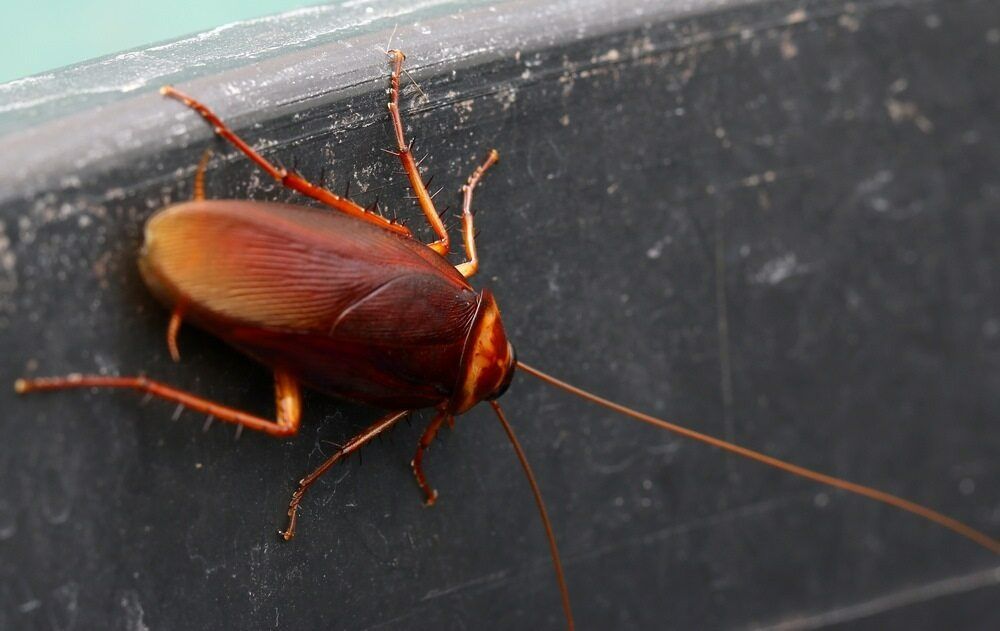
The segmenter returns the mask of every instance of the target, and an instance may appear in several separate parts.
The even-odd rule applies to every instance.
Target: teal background
[[[173,39],[229,23],[322,3],[315,0],[164,0],[158,2],[146,0],[93,0],[86,2],[70,0],[30,0],[9,4],[4,12],[5,28],[0,30],[0,83],[159,41]]]

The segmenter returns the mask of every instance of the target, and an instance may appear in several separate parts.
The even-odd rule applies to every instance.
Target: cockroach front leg
[[[185,407],[211,416],[221,421],[234,424],[277,437],[288,437],[296,434],[299,430],[301,414],[301,398],[298,383],[292,376],[282,371],[275,371],[275,392],[276,420],[269,420],[196,396],[142,376],[132,377],[113,377],[94,375],[71,375],[66,377],[19,379],[15,382],[15,390],[21,394],[33,392],[59,390],[74,388],[128,388],[180,404]]]
[[[392,222],[377,214],[363,208],[355,203],[320,186],[315,185],[298,175],[272,164],[248,145],[243,139],[238,136],[208,107],[171,86],[164,86],[160,91],[164,95],[179,101],[194,110],[212,126],[215,133],[232,144],[272,177],[284,186],[340,211],[402,235],[409,236],[410,232],[406,227]]]
[[[391,77],[390,99],[388,106],[395,134],[397,147],[396,152],[403,166],[425,217],[439,239],[426,245],[443,256],[449,252],[450,246],[449,236],[423,180],[412,154],[410,144],[406,140],[402,121],[399,110],[400,78],[405,55],[400,50],[391,50],[387,53],[392,57],[393,69]]]
[[[438,496],[437,491],[430,486],[423,471],[422,462],[425,451],[429,448],[444,422],[448,421],[450,426],[453,422],[453,415],[441,410],[434,418],[421,436],[415,455],[411,462],[411,467],[418,484],[425,496],[424,506],[433,506]]]
[[[294,537],[297,520],[298,508],[307,489],[337,462],[366,444],[409,414],[410,410],[390,413],[380,419],[363,432],[353,438],[319,466],[316,470],[300,480],[297,490],[293,493],[288,510],[288,524],[286,530],[278,532],[287,541]]]
[[[499,160],[499,154],[495,149],[491,149],[487,158],[470,176],[463,187],[462,230],[464,244],[468,260],[463,263],[456,265],[456,269],[466,278],[473,276],[478,272],[478,266],[479,262],[475,245],[475,236],[471,206],[474,191],[484,173]]]

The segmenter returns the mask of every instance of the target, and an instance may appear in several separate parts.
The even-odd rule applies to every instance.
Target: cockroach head
[[[502,395],[510,385],[515,370],[516,356],[512,345],[508,342],[497,305],[493,296],[487,289],[480,294],[479,306],[463,352],[462,367],[457,390],[451,406],[455,413],[464,412],[480,401],[495,399]]]

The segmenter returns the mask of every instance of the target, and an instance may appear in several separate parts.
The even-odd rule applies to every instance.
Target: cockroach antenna
[[[390,55],[392,41],[397,31],[398,27],[398,22],[396,25],[395,23],[388,39],[387,44],[385,50],[384,49],[385,54]]]

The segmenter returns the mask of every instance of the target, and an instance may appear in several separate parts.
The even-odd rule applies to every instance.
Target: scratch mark
[[[705,517],[701,517],[679,524],[673,525],[629,538],[620,540],[607,546],[591,548],[580,554],[563,555],[564,565],[568,566],[583,560],[590,560],[619,552],[625,548],[648,545],[677,536],[715,527],[747,517],[765,514],[815,495],[811,492],[770,499],[740,507],[719,512]]]
[[[427,592],[421,599],[422,602],[450,595],[470,588],[497,582],[504,580],[507,576],[507,570],[501,570],[467,581],[448,587],[441,589],[433,589]]]
[[[865,619],[886,612],[947,596],[966,593],[988,587],[1000,585],[1000,567],[994,567],[989,569],[959,576],[955,576],[924,585],[902,589],[862,602],[835,608],[827,611],[809,615],[798,616],[784,621],[752,628],[763,631],[794,631],[824,628]]]
[[[715,237],[715,286],[717,317],[717,329],[719,341],[720,385],[723,407],[723,415],[725,439],[732,442],[735,434],[733,415],[733,392],[728,315],[726,289],[725,260],[725,239],[724,230],[725,210],[720,203],[716,208]]]

